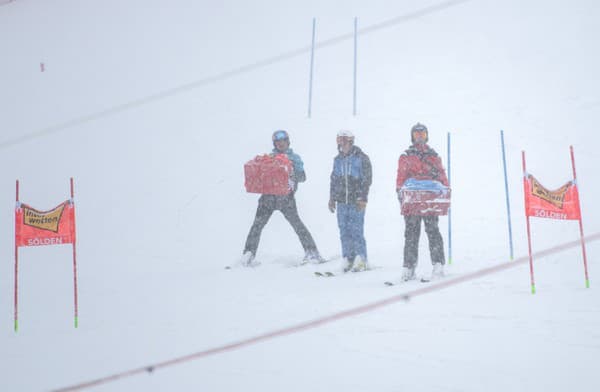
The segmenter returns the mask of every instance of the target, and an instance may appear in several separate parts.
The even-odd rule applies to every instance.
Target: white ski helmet
[[[354,141],[355,137],[351,130],[341,130],[336,134],[336,139],[337,145],[340,145],[343,139],[349,140],[351,144],[354,144]]]

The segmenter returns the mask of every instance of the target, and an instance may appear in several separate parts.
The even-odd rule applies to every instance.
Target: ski
[[[333,272],[327,271],[324,272],[316,271],[313,273],[318,277],[332,277],[336,275]]]
[[[335,260],[335,258],[330,258],[326,259],[323,259],[317,262],[312,261],[308,260],[302,260],[297,264],[293,266],[300,267],[308,265],[319,265],[327,263],[333,260]]]
[[[224,266],[225,271],[226,270],[231,270],[235,268],[255,268],[261,265],[261,261],[254,260],[249,264],[243,264],[239,262]]]
[[[327,263],[338,259],[337,255],[329,258],[325,258],[315,259],[304,259],[298,262],[289,262],[288,267],[302,267],[308,265],[318,265]],[[261,262],[256,260],[257,259],[252,259],[250,264],[244,264],[239,262],[224,266],[224,269],[229,270],[239,267],[248,267],[253,268],[261,265]]]
[[[235,265],[227,265],[223,268],[226,270],[231,270],[235,268],[255,268],[261,265],[259,264],[261,263],[254,263],[256,264],[246,265],[239,265],[241,264]]]
[[[371,267],[365,270],[354,271],[350,270],[343,272],[341,271],[337,273],[329,271],[316,271],[315,270],[314,275],[318,277],[329,277],[340,276],[358,273],[371,271],[382,267],[375,266],[377,267]]]
[[[439,275],[425,276],[420,278],[420,282],[422,283],[426,283],[438,281],[444,278],[446,276],[442,274],[443,275]]]
[[[412,281],[423,283],[430,283],[430,282],[439,280],[441,277],[434,278],[428,277],[420,277],[422,278],[413,279],[406,281],[394,282],[390,281],[386,281],[385,280],[384,285],[389,286],[394,286],[402,284],[405,284]]]

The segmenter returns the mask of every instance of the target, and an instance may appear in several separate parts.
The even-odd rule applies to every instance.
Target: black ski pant
[[[421,231],[421,221],[424,221],[425,231],[428,237],[429,247],[432,264],[438,263],[445,264],[445,259],[443,245],[443,239],[439,230],[438,224],[439,220],[439,216],[427,216],[405,215],[405,226],[404,267],[416,267],[418,260],[419,239]]]
[[[298,236],[304,251],[316,251],[316,245],[310,233],[300,218],[297,209],[295,198],[293,194],[283,196],[271,195],[262,195],[259,200],[255,218],[246,241],[244,252],[249,251],[256,254],[262,231],[274,211],[279,210],[291,225]]]

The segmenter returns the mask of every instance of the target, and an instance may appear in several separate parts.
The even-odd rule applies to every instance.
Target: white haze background
[[[521,150],[527,152],[528,170],[553,190],[572,178],[568,145],[574,146],[586,235],[600,232],[597,144],[600,102],[599,2],[464,0],[421,15],[414,13],[443,3],[436,1],[261,1],[19,0],[0,7],[0,272],[0,389],[15,391],[50,390],[226,344],[422,287],[419,282],[387,288],[381,282],[401,276],[403,226],[394,189],[397,158],[409,143],[409,128],[418,121],[430,127],[430,144],[447,160],[446,133],[452,134],[453,263],[445,269],[451,278],[510,260],[499,130],[504,129],[516,258],[527,254],[522,185]],[[255,391],[510,391],[599,390],[600,343],[599,244],[591,241],[587,246],[591,289],[585,289],[580,246],[535,261],[538,294],[531,295],[526,265],[311,330],[96,387],[97,391]],[[270,134],[281,127],[290,131],[292,147],[304,158],[308,179],[296,193],[300,213],[325,257],[341,253],[335,217],[327,211],[328,186],[337,130],[354,129],[357,143],[372,159],[374,174],[365,226],[370,263],[381,268],[367,273],[320,280],[313,276],[314,266],[292,267],[304,255],[294,232],[277,212],[264,230],[257,257],[264,263],[257,269],[223,268],[239,259],[259,196],[244,192],[242,163],[271,149]],[[69,177],[74,177],[77,210],[80,326],[74,330],[71,247],[20,248],[20,331],[13,332],[14,209],[15,179],[21,180],[21,200],[41,210],[50,209],[69,197]],[[579,238],[578,223],[532,219],[533,249],[540,250]],[[312,118],[306,118],[310,51],[285,55],[310,46],[312,18],[317,17],[317,43],[343,35],[349,38],[316,50]],[[358,116],[352,116],[353,18],[358,17],[360,30],[406,15],[415,16],[358,36]],[[418,273],[427,274],[431,267],[423,232]],[[447,245],[447,217],[440,224]]]

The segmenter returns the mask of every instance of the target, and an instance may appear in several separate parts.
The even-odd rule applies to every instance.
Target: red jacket
[[[419,180],[436,180],[440,182],[445,186],[449,186],[446,173],[438,154],[426,144],[417,144],[412,146],[401,155],[398,161],[398,165],[396,185],[397,190],[401,187],[408,178],[413,178]]]

